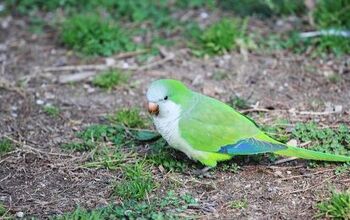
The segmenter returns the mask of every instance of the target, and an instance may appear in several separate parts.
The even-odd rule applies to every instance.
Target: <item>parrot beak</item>
[[[151,102],[149,102],[148,105],[148,112],[151,114],[158,115],[159,113],[159,108],[158,104]]]

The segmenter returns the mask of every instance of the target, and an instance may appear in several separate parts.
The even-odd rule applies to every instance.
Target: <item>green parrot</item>
[[[314,160],[345,162],[350,161],[350,157],[339,155],[334,155],[286,145],[273,139],[260,130],[252,120],[241,114],[226,104],[215,99],[192,91],[179,81],[170,79],[162,79],[153,82],[149,87],[146,94],[148,101],[148,110],[152,116],[156,129],[168,143],[172,147],[183,152],[190,158],[199,162],[208,167],[215,167],[219,161],[223,161],[231,159],[234,155],[250,155],[269,152],[280,155]]]

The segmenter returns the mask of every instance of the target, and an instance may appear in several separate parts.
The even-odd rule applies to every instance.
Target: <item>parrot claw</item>
[[[213,167],[205,167],[202,169],[196,170],[192,173],[195,175],[200,177],[211,178],[212,178],[212,176],[208,171]]]

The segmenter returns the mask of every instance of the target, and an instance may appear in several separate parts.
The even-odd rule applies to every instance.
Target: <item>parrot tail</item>
[[[350,157],[348,156],[342,155],[338,155],[327,153],[319,152],[302,148],[297,147],[284,144],[275,140],[272,138],[266,135],[261,135],[263,136],[259,137],[266,141],[268,141],[275,144],[279,144],[283,145],[287,147],[286,149],[277,150],[272,153],[274,153],[278,155],[290,157],[296,157],[304,159],[313,160],[329,161],[340,162],[350,162]]]
[[[287,149],[276,151],[274,153],[282,156],[295,157],[312,160],[330,161],[341,162],[350,162],[350,157],[342,155],[338,155],[320,152],[305,149],[291,146],[287,146]]]

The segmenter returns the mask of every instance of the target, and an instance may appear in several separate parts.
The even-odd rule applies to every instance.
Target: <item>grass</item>
[[[183,172],[187,169],[188,169],[188,163],[187,163],[183,160],[183,156],[181,159],[176,159],[175,155],[174,157],[175,151],[171,148],[167,147],[167,145],[164,139],[161,139],[151,144],[150,145],[152,151],[148,158],[153,165],[159,166],[161,165],[166,171],[170,171]]]
[[[319,0],[314,12],[313,15],[316,25],[320,28],[338,28],[349,29],[350,27],[350,16],[349,12],[350,8],[350,0],[340,0],[336,1],[328,0]]]
[[[6,215],[7,210],[5,206],[0,202],[0,217],[4,217],[5,213]]]
[[[319,217],[335,219],[350,219],[350,191],[347,191],[343,192],[333,192],[331,198],[328,200],[322,202],[317,205],[319,212],[317,216]]]
[[[292,132],[293,136],[303,142],[312,141],[312,145],[310,149],[327,153],[346,155],[350,156],[350,137],[349,128],[345,125],[340,125],[337,129],[325,128],[320,128],[314,123],[298,123]]]
[[[46,112],[44,113],[51,117],[58,117],[60,113],[60,109],[58,107],[50,105],[47,105],[43,107],[43,111]]]
[[[128,80],[129,76],[126,74],[120,71],[116,70],[107,70],[96,76],[95,77],[92,82],[94,86],[109,90],[123,83],[126,83]]]
[[[113,190],[113,194],[118,196],[125,200],[126,199],[131,199],[140,200],[144,199],[147,194],[151,192],[151,190],[155,188],[155,184],[152,178],[151,168],[147,166],[145,162],[138,162],[134,164],[128,164],[122,167],[124,177],[122,181],[116,183]]]
[[[115,123],[123,124],[125,126],[131,128],[144,128],[148,126],[148,121],[141,116],[140,111],[138,108],[134,108],[128,109],[124,108],[115,112],[114,114],[109,116],[108,119],[109,117],[110,122]]]
[[[122,28],[114,22],[110,20],[101,18],[100,16],[93,14],[79,14],[69,18],[63,22],[62,27],[60,33],[60,41],[66,46],[87,55],[96,55],[109,56],[115,53],[125,51],[130,51],[135,49],[136,47],[128,33],[128,31]]]
[[[11,151],[13,149],[13,145],[11,141],[9,139],[5,138],[1,138],[0,141],[0,156],[6,153]]]
[[[230,202],[230,207],[234,209],[246,209],[248,207],[248,203],[247,199],[243,199],[241,200],[235,200]]]
[[[150,219],[154,220],[169,219],[180,219],[184,212],[191,206],[196,206],[197,202],[192,196],[188,194],[178,195],[173,191],[169,191],[165,196],[159,197],[154,197],[149,203],[144,201],[130,200],[123,201],[123,203],[118,205],[113,205],[93,210],[87,210],[82,208],[78,208],[74,211],[72,213],[68,213],[64,215],[53,218],[57,220],[79,219],[83,220],[88,219],[92,220],[105,219]]]
[[[232,96],[229,101],[228,104],[229,105],[234,108],[238,110],[248,109],[250,106],[247,100],[239,97],[237,96]]]
[[[222,163],[222,165],[220,165],[220,170],[223,172],[238,173],[241,167],[238,164],[234,163]]]
[[[231,0],[227,1],[219,1],[219,5],[222,9],[227,11],[231,11],[235,14],[243,17],[250,16],[256,16],[262,18],[268,18],[272,16],[279,16],[295,14],[295,15],[299,15],[303,14],[306,10],[303,0],[287,1],[289,0]]]
[[[210,55],[221,54],[228,52],[238,46],[237,40],[242,38],[246,38],[245,31],[246,25],[241,25],[239,21],[234,19],[223,19],[208,27],[201,35],[201,37],[199,37],[197,45],[193,52],[195,55],[202,56],[206,54]]]

